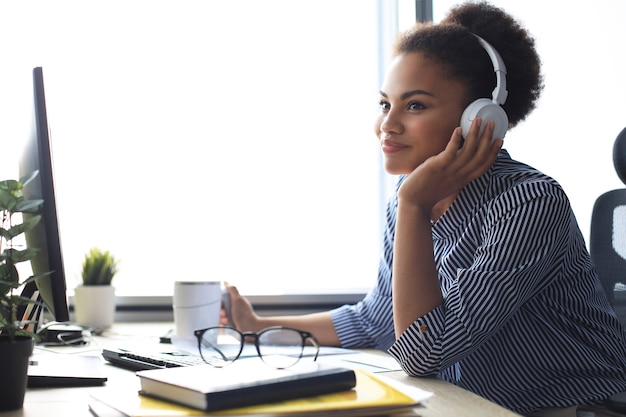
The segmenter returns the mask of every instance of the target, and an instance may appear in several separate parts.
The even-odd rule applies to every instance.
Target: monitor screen
[[[25,236],[27,246],[38,249],[38,254],[31,260],[32,274],[53,273],[27,285],[21,294],[30,298],[38,293],[41,300],[51,315],[53,320],[59,322],[69,321],[69,314],[66,291],[66,284],[59,232],[54,183],[53,166],[48,126],[42,67],[33,68],[33,109],[31,121],[31,130],[26,141],[19,165],[20,177],[37,170],[40,174],[23,189],[24,195],[27,199],[42,199],[43,203],[40,214],[43,218],[33,230],[26,232]],[[38,308],[35,316],[30,314],[30,318],[38,319],[41,312]]]

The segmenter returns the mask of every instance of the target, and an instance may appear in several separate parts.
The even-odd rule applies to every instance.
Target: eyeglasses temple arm
[[[306,337],[307,340],[308,338],[316,349],[316,353],[314,357],[313,361],[316,361],[317,358],[319,353],[320,347],[319,343],[316,339],[312,334],[308,334]]]

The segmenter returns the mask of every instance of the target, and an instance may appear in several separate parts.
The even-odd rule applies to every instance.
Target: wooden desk
[[[94,390],[108,389],[106,387],[122,387],[129,390],[139,390],[139,381],[133,372],[107,365],[106,369],[108,381],[105,387],[57,388],[48,388],[28,389],[26,395],[23,409],[10,412],[0,412],[0,417],[93,417],[88,408],[89,393]],[[401,371],[390,371],[381,374],[407,384],[435,393],[433,397],[426,401],[423,406],[416,409],[416,415],[423,417],[511,417],[519,415],[497,405],[477,395],[444,381],[430,378],[411,378]],[[92,344],[85,348],[62,348],[65,354],[98,354],[103,347],[121,345],[131,342],[158,342],[158,336],[162,335],[173,325],[165,323],[123,323],[114,325],[112,330],[101,336],[95,337]]]

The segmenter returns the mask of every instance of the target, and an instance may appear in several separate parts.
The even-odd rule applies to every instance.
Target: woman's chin
[[[388,161],[384,164],[384,168],[386,172],[390,175],[400,175],[407,174],[411,173],[414,170],[405,166],[400,166],[397,164],[389,163]]]

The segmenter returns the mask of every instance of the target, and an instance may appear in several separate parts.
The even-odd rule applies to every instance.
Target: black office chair
[[[590,241],[590,253],[597,270],[605,291],[620,321],[626,326],[626,188],[608,191],[597,198],[592,211]],[[626,185],[626,128],[624,128],[616,138],[613,148],[613,162],[618,176]]]

